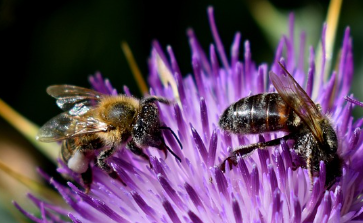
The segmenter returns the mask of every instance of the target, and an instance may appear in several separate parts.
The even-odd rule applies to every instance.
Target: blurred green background
[[[89,87],[88,76],[99,70],[121,92],[124,85],[128,86],[134,95],[141,96],[119,44],[123,40],[128,43],[144,76],[148,73],[147,62],[150,52],[152,40],[157,39],[164,48],[168,45],[172,46],[180,67],[184,75],[192,72],[190,51],[186,31],[189,27],[193,28],[203,48],[208,51],[209,44],[213,42],[206,13],[208,5],[214,6],[216,21],[221,38],[228,53],[235,33],[240,30],[243,41],[250,40],[253,60],[259,63],[272,61],[278,40],[266,34],[256,22],[251,12],[259,1],[205,1],[162,1],[72,0],[37,1],[19,0],[1,0],[0,5],[0,70],[1,74],[0,89],[0,98],[37,125],[41,125],[60,112],[54,101],[45,91],[46,87],[53,84],[71,84]],[[0,160],[32,178],[36,179],[35,166],[44,167],[50,174],[54,174],[55,166],[34,148],[28,141],[0,117]],[[343,2],[337,35],[335,51],[340,45],[345,27],[350,26],[353,39],[355,70],[355,79],[352,91],[357,98],[363,99],[363,92],[361,88],[363,68],[363,31],[362,27],[363,17],[363,1],[351,0]],[[276,1],[269,1],[281,14],[285,20],[289,12],[295,12],[297,22],[307,33],[309,45],[316,46],[320,37],[322,24],[325,19],[329,1],[308,0],[302,1]],[[13,198],[21,203],[28,188],[17,185],[16,181],[6,178],[0,169],[0,181],[0,219],[7,219],[1,222],[14,222],[23,219],[10,203]],[[276,32],[286,34],[287,22],[276,21]],[[357,117],[362,115],[362,109],[356,108],[354,112]],[[24,206],[31,203],[24,201]]]

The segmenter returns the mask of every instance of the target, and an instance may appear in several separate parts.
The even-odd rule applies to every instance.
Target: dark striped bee
[[[167,98],[151,96],[139,100],[133,97],[122,95],[113,96],[103,94],[93,90],[70,85],[55,85],[47,88],[47,93],[51,96],[57,99],[57,105],[65,111],[47,122],[39,131],[37,136],[37,140],[44,142],[62,141],[61,153],[61,157],[71,170],[81,174],[83,182],[87,192],[89,191],[92,181],[92,174],[90,166],[90,162],[95,156],[95,151],[100,150],[96,159],[96,164],[113,178],[118,180],[125,185],[118,175],[109,165],[106,161],[116,150],[124,145],[135,154],[148,161],[152,168],[148,155],[143,152],[144,148],[151,146],[163,151],[166,158],[168,149],[180,162],[180,158],[166,145],[162,134],[162,130],[169,130],[177,140],[181,147],[181,144],[174,132],[168,127],[162,125],[159,119],[159,113],[158,108],[155,103],[172,104]]]
[[[326,166],[326,180],[325,184],[326,188],[330,188],[335,182],[337,177],[342,176],[342,160],[337,153],[338,143],[336,134],[330,122],[326,116],[322,114],[320,106],[315,104],[301,87],[288,72],[284,66],[280,64],[285,73],[280,75],[270,72],[269,77],[278,93],[268,93],[255,95],[243,98],[229,106],[224,112],[220,118],[219,123],[220,128],[228,132],[238,134],[257,134],[276,131],[284,131],[289,133],[281,138],[277,138],[270,141],[241,146],[237,148],[222,162],[220,167],[223,172],[225,171],[225,163],[228,162],[230,167],[237,164],[237,157],[245,157],[251,154],[255,150],[279,145],[282,140],[295,140],[293,148],[302,159],[307,163],[302,166],[308,169],[310,180],[319,170],[319,163],[322,159]]]

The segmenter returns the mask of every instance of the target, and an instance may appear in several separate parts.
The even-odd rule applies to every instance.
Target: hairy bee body
[[[225,159],[221,165],[222,172],[225,170],[225,163],[228,162],[230,166],[236,165],[238,156],[245,157],[255,150],[279,145],[282,140],[295,140],[293,148],[296,152],[306,163],[301,166],[308,169],[311,180],[314,174],[320,170],[320,161],[324,162],[326,166],[326,180],[325,184],[328,189],[335,182],[336,178],[342,176],[342,160],[338,154],[338,140],[335,132],[328,118],[322,114],[320,106],[315,104],[301,87],[287,71],[284,67],[280,64],[285,74],[280,75],[270,72],[270,78],[278,93],[269,93],[254,95],[241,99],[227,107],[220,117],[219,122],[220,128],[228,132],[236,134],[257,134],[278,131],[282,131],[288,133],[285,136],[269,141],[240,146],[235,150]]]
[[[165,157],[168,149],[180,162],[180,158],[175,155],[165,143],[161,130],[166,129],[172,132],[176,138],[176,136],[169,127],[162,126],[159,117],[159,112],[156,102],[170,104],[170,101],[165,98],[153,96],[143,98],[139,100],[133,97],[122,95],[113,96],[104,94],[88,89],[70,85],[57,85],[51,86],[47,89],[48,94],[56,98],[58,106],[65,111],[47,122],[38,132],[37,139],[45,142],[62,141],[61,154],[61,158],[73,172],[81,173],[87,192],[92,182],[92,175],[89,163],[96,154],[96,164],[112,177],[118,179],[124,184],[112,168],[108,165],[106,161],[116,150],[124,145],[135,154],[150,162],[148,157],[142,150],[147,147],[154,147],[164,152]]]

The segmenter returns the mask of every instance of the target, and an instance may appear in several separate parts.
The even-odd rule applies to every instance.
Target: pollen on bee
[[[89,162],[88,158],[81,152],[78,149],[70,159],[69,159],[68,163],[68,167],[72,170],[77,173],[83,173],[87,170]]]

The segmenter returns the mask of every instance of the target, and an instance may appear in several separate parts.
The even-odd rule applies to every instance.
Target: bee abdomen
[[[240,134],[251,134],[282,130],[288,130],[287,121],[292,112],[292,110],[282,99],[277,93],[270,93],[268,94],[262,94],[254,95],[249,97],[243,98],[229,106],[224,112],[220,118],[219,122],[219,126],[223,129],[230,132]]]

